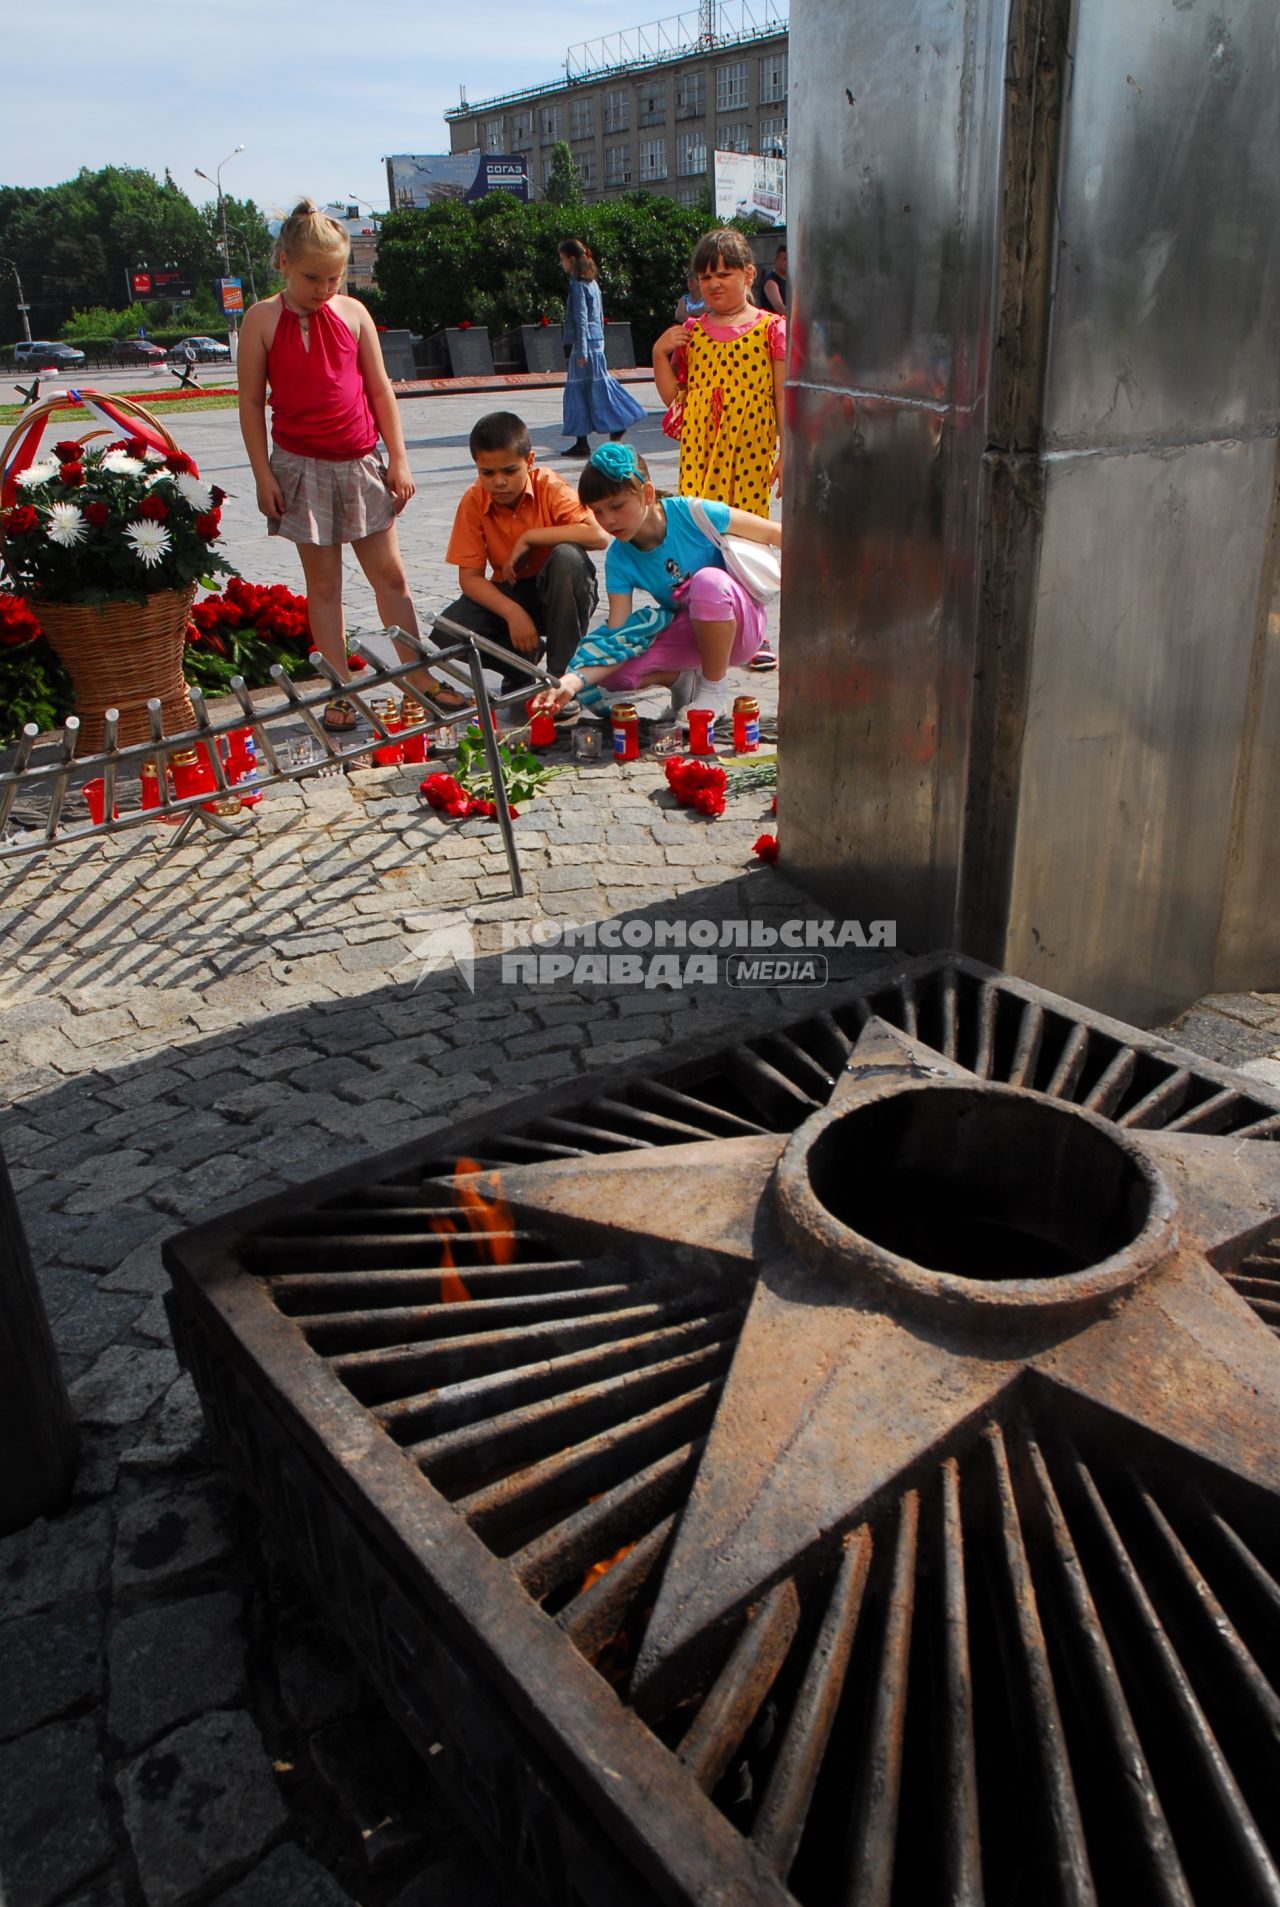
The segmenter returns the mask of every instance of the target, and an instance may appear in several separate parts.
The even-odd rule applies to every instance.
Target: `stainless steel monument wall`
[[[1151,1024],[1213,987],[1280,986],[1280,597],[1276,593],[1277,422],[1280,406],[1280,9],[1266,0],[793,0],[790,134],[793,319],[789,384],[783,830],[787,870],[852,915],[896,916],[904,946],[952,945],[1108,1011]]]

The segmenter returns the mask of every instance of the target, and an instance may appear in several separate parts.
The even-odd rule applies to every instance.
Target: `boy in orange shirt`
[[[573,491],[556,473],[538,468],[526,424],[512,412],[495,412],[478,419],[468,441],[478,476],[459,502],[445,560],[458,565],[461,596],[443,612],[448,619],[533,660],[545,646],[546,663],[552,674],[562,674],[586,630],[598,600],[596,573],[587,551],[605,549],[609,539]],[[571,702],[555,718],[562,724],[575,722],[581,710]],[[514,675],[503,680],[503,689],[518,687],[525,678]]]

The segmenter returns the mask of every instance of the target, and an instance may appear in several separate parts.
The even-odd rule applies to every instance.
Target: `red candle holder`
[[[376,747],[372,750],[375,766],[397,766],[404,760],[404,744],[397,742],[388,742]],[[404,725],[399,718],[384,718],[384,725],[389,734],[397,733]]]
[[[713,736],[715,712],[708,709],[688,708],[687,715],[689,734],[689,752],[694,755],[713,756],[717,753]]]
[[[103,824],[105,810],[105,784],[103,778],[96,778],[83,783],[82,792],[89,809],[92,823],[96,826]],[[113,804],[112,819],[118,818],[118,810]]]
[[[526,713],[531,717],[529,744],[531,749],[537,750],[554,747],[556,741],[556,730],[553,716],[550,711],[535,708],[536,697],[526,703]]]

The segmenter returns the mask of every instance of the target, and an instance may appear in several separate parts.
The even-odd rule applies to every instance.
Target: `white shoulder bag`
[[[726,570],[742,585],[757,603],[765,607],[777,597],[781,586],[781,561],[776,547],[721,532],[714,526],[700,499],[689,498],[690,514],[702,533],[720,549]]]

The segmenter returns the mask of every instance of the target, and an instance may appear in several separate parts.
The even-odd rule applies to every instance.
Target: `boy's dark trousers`
[[[556,676],[562,675],[588,626],[598,600],[597,573],[585,549],[568,543],[553,547],[545,563],[534,577],[495,585],[505,595],[515,600],[528,613],[544,643],[546,667]],[[443,612],[446,618],[516,653],[506,622],[494,612],[468,598],[460,597]],[[520,687],[527,679],[519,674],[502,674],[502,691]],[[486,666],[500,667],[486,658]],[[443,631],[436,640],[448,640]]]

